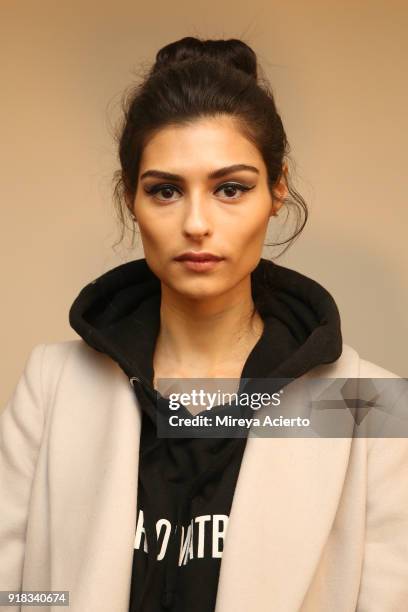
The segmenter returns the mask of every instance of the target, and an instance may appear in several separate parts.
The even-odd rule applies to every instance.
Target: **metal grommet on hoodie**
[[[139,378],[135,376],[133,376],[129,378],[129,381],[132,387],[134,387],[134,382],[139,382],[137,383],[141,384],[141,382]]]

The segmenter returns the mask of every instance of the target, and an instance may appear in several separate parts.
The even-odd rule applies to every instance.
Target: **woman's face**
[[[272,200],[267,184],[266,167],[256,147],[239,132],[231,117],[203,118],[187,126],[172,126],[161,129],[145,146],[140,165],[137,190],[133,208],[140,231],[145,257],[150,268],[166,287],[186,297],[201,300],[221,295],[248,280],[248,276],[257,265],[261,256],[269,219],[281,204]],[[208,252],[223,258],[210,269],[195,270],[174,258],[188,251]],[[279,197],[285,197],[287,189],[283,180],[274,188]],[[244,169],[227,169],[237,165],[251,166]]]

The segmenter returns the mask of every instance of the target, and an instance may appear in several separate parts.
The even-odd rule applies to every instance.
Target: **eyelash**
[[[145,188],[145,192],[149,195],[153,196],[165,189],[168,189],[176,191],[180,193],[179,189],[175,186],[170,184],[158,184],[148,188]],[[251,186],[245,185],[239,183],[231,182],[222,184],[215,190],[217,191],[221,190],[227,187],[232,187],[244,193],[253,189],[255,185]],[[166,198],[159,201],[166,202],[164,201],[172,202],[172,200]],[[231,200],[235,200],[240,199],[236,197],[232,197],[226,199]]]

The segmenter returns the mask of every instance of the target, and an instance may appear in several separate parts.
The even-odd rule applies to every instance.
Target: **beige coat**
[[[128,379],[116,363],[79,340],[34,346],[12,397],[0,416],[0,590],[70,590],[70,612],[128,612],[137,500],[138,464],[141,411]],[[408,608],[408,441],[404,438],[261,438],[249,437],[233,500],[223,554],[215,612],[406,612]],[[363,359],[347,344],[336,363],[317,367],[306,376],[394,378],[395,374]],[[14,611],[21,608],[5,607],[0,609]],[[40,610],[27,605],[23,610]]]

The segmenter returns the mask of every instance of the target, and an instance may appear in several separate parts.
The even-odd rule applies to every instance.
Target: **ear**
[[[124,196],[125,203],[130,215],[135,222],[137,222],[136,216],[134,210],[134,203],[128,195],[128,194],[125,193]]]
[[[281,174],[276,183],[273,189],[273,192],[275,196],[273,199],[271,211],[270,216],[276,216],[278,211],[283,204],[288,194],[287,178],[288,170],[288,165],[285,161],[282,167]]]

